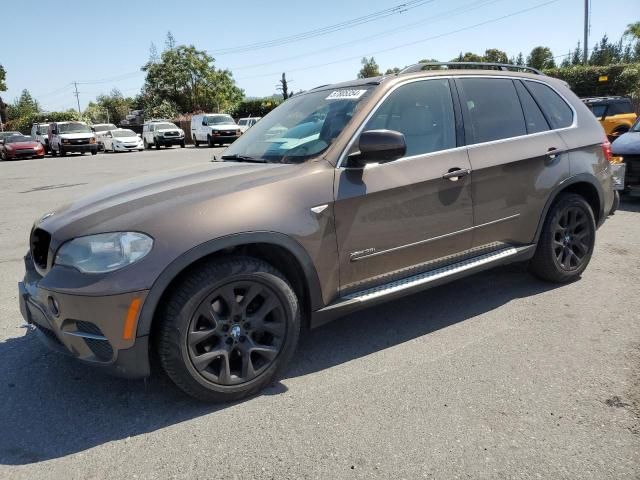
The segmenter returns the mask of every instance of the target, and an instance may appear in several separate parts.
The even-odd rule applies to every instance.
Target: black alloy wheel
[[[228,386],[247,382],[258,376],[268,368],[279,354],[286,336],[286,322],[282,306],[275,293],[269,286],[255,281],[236,281],[218,288],[203,301],[192,317],[187,336],[189,357],[197,371],[206,379],[216,384]]]

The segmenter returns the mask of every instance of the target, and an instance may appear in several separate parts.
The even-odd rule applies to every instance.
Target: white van
[[[250,117],[246,118],[241,118],[238,120],[238,124],[240,128],[242,133],[244,133],[256,123],[258,123],[256,122],[262,118],[260,117]]]
[[[226,114],[200,114],[192,116],[191,125],[191,132],[194,143],[197,148],[202,142],[209,146],[213,146],[217,144],[231,143],[237,139],[241,134],[241,130],[232,117]]]
[[[49,124],[48,129],[48,135],[50,150],[53,156],[59,155],[64,157],[67,153],[76,152],[83,153],[89,152],[93,155],[97,154],[98,148],[95,135],[86,123],[77,121],[65,121],[63,122],[54,122]]]
[[[49,148],[48,129],[49,123],[33,123],[31,130],[31,137],[33,138],[43,146],[45,153],[49,153]]]

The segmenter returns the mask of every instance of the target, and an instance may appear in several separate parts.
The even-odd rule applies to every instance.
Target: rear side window
[[[366,125],[364,130],[385,129],[397,131],[404,134],[407,148],[405,156],[412,156],[430,153],[456,147],[456,138],[455,121],[452,97],[448,80],[437,79],[414,82],[399,87],[393,91],[377,110]]]
[[[573,114],[572,110],[562,98],[552,89],[548,86],[538,82],[530,81],[525,81],[526,86],[540,106],[548,121],[553,129],[568,127],[573,123]]]
[[[468,144],[488,142],[527,134],[524,115],[513,81],[509,79],[483,78],[465,78],[457,80],[463,94],[463,108],[466,112],[465,120]]]
[[[515,84],[521,103],[525,118],[527,133],[531,134],[549,130],[549,126],[541,110],[531,95],[522,84],[520,81],[516,81]]]
[[[626,114],[633,113],[633,110],[631,102],[615,102],[610,105],[608,114],[611,115]]]

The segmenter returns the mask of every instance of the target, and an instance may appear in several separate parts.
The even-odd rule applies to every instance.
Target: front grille
[[[166,137],[178,137],[180,135],[179,132],[175,131],[170,131],[172,132],[165,132],[164,135]]]
[[[92,352],[98,360],[106,361],[111,360],[113,356],[113,349],[110,344],[107,340],[101,340],[84,338],[85,341],[88,347]]]
[[[34,323],[34,324],[39,332],[41,332],[44,336],[53,341],[57,344],[62,345],[61,341],[59,339],[53,331],[37,323]]]
[[[72,139],[68,142],[71,144],[76,145],[86,145],[90,144],[90,139],[86,138],[82,139]]]
[[[222,131],[218,132],[222,135],[225,135],[232,136],[236,134],[236,131]]]
[[[32,231],[30,243],[31,247],[31,255],[35,265],[42,270],[46,270],[48,257],[48,252],[51,240],[51,235],[43,229],[37,228]]]
[[[34,149],[19,149],[15,151],[16,156],[32,156],[36,153]]]

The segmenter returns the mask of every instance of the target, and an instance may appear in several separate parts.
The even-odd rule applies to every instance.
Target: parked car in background
[[[634,111],[632,102],[630,98],[617,96],[609,97],[597,97],[583,98],[582,100],[599,120],[609,139],[613,141],[628,131],[636,120],[637,116]]]
[[[0,159],[4,160],[8,160],[32,158],[44,158],[45,152],[43,145],[34,139],[33,137],[20,134],[8,136],[0,143]]]
[[[114,152],[112,153],[136,150],[140,151],[144,150],[144,145],[141,137],[133,131],[129,129],[114,129],[104,133],[103,138],[104,148],[105,152]]]
[[[633,196],[640,196],[640,119],[639,117],[629,131],[621,136],[613,142],[612,147],[613,163],[625,164],[623,184],[623,192]]]
[[[144,122],[144,110],[134,110],[127,114],[125,118],[121,123],[127,125],[142,125]]]
[[[230,146],[217,162],[138,180],[99,192],[44,215],[31,229],[24,279],[19,286],[20,311],[47,346],[130,378],[150,375],[150,358],[186,393],[206,401],[234,401],[261,391],[290,365],[303,327],[316,327],[345,314],[511,262],[527,261],[533,274],[547,282],[564,283],[578,280],[593,256],[597,230],[610,214],[614,200],[609,143],[596,119],[563,81],[513,66],[424,71],[420,63],[396,75],[323,86],[298,95],[281,104]],[[274,142],[273,128],[282,129],[284,142]],[[567,302],[578,301],[572,288],[566,290]]]
[[[2,131],[4,132],[0,132],[0,142],[1,142],[7,138],[14,135],[24,135],[20,132],[16,131]]]
[[[191,132],[194,144],[197,148],[202,143],[212,146],[219,144],[230,143],[236,140],[241,134],[241,129],[230,115],[224,114],[201,114],[192,116],[191,125]]]
[[[33,123],[31,130],[31,136],[37,141],[44,147],[45,153],[49,153],[48,127],[50,125],[47,123]]]
[[[103,135],[107,132],[111,130],[115,130],[118,128],[115,124],[109,123],[104,123],[100,124],[95,124],[91,125],[91,130],[95,133],[99,151],[104,150]]]
[[[246,132],[246,131],[261,119],[261,117],[249,117],[247,118],[240,118],[238,121],[238,125],[242,133]]]
[[[96,155],[98,151],[98,147],[95,135],[87,124],[83,122],[73,121],[55,122],[49,124],[48,131],[49,145],[53,156],[59,155],[64,156],[68,153],[79,153],[83,154],[89,151],[92,155]]]
[[[143,140],[143,148],[148,149],[154,146],[158,149],[163,146],[168,147],[175,145],[179,145],[183,148],[185,148],[185,138],[184,131],[173,123],[163,120],[152,120],[145,123],[143,127],[143,132],[142,136]]]

